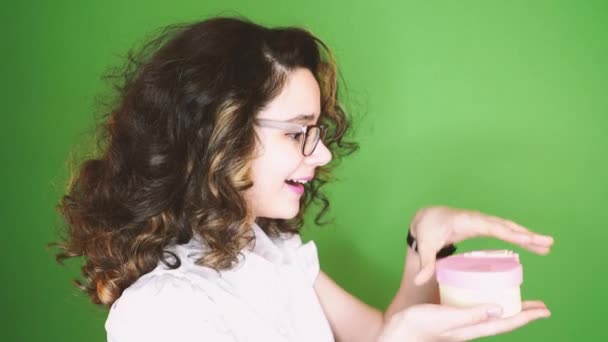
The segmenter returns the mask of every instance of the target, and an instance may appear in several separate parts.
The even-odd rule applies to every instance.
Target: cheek
[[[273,139],[273,141],[269,141],[265,143],[266,147],[262,150],[260,155],[252,162],[252,174],[254,183],[254,187],[262,186],[266,187],[271,186],[276,187],[282,185],[287,178],[292,175],[302,162],[303,158],[295,143],[287,140]]]
[[[257,177],[261,178],[266,182],[284,182],[297,168],[300,163],[300,159],[294,156],[294,152],[287,149],[283,149],[284,151],[275,148],[273,151],[269,151],[266,155],[259,160]]]

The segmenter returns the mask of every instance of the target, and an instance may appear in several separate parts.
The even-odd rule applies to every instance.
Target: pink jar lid
[[[455,255],[439,260],[436,264],[436,275],[438,284],[470,289],[485,289],[506,288],[520,286],[523,280],[523,270],[519,260],[519,256],[514,252],[506,250],[488,250],[486,251],[476,251]]]

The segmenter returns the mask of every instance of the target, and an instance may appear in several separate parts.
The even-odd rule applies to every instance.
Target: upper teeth
[[[289,180],[293,182],[297,182],[303,184],[309,183],[308,182],[308,180],[297,180],[291,179]]]

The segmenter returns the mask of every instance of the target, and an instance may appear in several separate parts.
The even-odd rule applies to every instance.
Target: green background
[[[608,110],[608,3],[604,1],[318,1],[131,1],[99,1],[16,2],[2,10],[2,133],[0,137],[3,188],[2,211],[3,227],[0,341],[104,341],[105,310],[93,306],[70,282],[78,273],[77,261],[60,268],[44,245],[55,240],[59,222],[54,207],[64,189],[69,155],[90,138],[95,108],[94,98],[105,87],[99,77],[135,43],[163,25],[221,14],[240,14],[267,25],[303,25],[325,40],[335,53],[346,84],[343,99],[355,118],[356,136],[362,149],[339,166],[339,182],[328,186],[334,223],[323,228],[309,227],[303,236],[316,241],[323,269],[351,293],[384,310],[397,290],[402,273],[407,225],[417,207],[438,204],[475,209],[512,219],[534,230],[555,236],[556,243],[550,256],[537,256],[518,248],[525,268],[524,298],[545,300],[553,314],[551,319],[538,322],[507,335],[487,339],[496,341],[575,340],[593,341],[608,340],[604,324],[608,303],[605,252],[608,194]],[[461,243],[461,249],[510,247],[502,242],[484,239]]]

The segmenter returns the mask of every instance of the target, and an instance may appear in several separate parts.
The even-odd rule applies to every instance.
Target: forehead
[[[258,115],[259,118],[271,119],[285,121],[290,121],[298,123],[309,123],[316,122],[320,113],[320,91],[319,86],[313,74],[308,69],[300,68],[289,73],[286,81],[279,95],[270,102]]]

